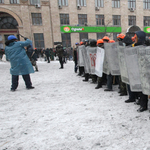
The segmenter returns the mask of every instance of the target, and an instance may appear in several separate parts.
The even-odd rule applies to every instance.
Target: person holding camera
[[[34,73],[34,70],[32,65],[28,57],[24,48],[33,43],[32,42],[32,41],[24,37],[25,41],[18,41],[18,40],[14,35],[10,35],[9,37],[8,35],[8,39],[5,43],[6,46],[5,49],[6,58],[10,61],[11,64],[10,73],[12,76],[12,80],[11,91],[15,91],[17,88],[18,87],[19,75],[22,75],[23,79],[24,79],[25,83],[27,89],[33,89],[34,87],[32,85],[29,73]]]

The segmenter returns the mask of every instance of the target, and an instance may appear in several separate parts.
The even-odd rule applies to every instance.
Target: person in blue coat
[[[34,87],[32,85],[29,73],[34,73],[34,70],[32,65],[28,57],[24,48],[33,43],[32,42],[32,41],[24,37],[25,41],[18,41],[18,40],[14,35],[10,35],[9,37],[8,35],[8,39],[5,43],[6,46],[5,49],[6,58],[10,61],[11,64],[10,73],[12,76],[12,80],[11,91],[15,91],[17,88],[18,87],[19,75],[22,75],[23,79],[24,79],[25,83],[27,89],[33,89]]]

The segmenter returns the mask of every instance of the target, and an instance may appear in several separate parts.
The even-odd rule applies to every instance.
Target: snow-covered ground
[[[140,107],[132,103],[128,104],[124,102],[129,96],[120,97],[117,91],[118,89],[116,85],[113,92],[104,92],[104,88],[96,90],[95,88],[96,84],[92,84],[90,80],[88,83],[82,82],[83,78],[74,73],[74,63],[70,60],[64,65],[64,69],[59,69],[60,66],[58,61],[54,61],[49,64],[44,61],[38,61],[39,72],[36,72],[31,75],[32,82],[36,89],[28,90],[26,89],[22,78],[20,75],[19,85],[17,91],[13,92],[10,91],[11,81],[11,76],[9,72],[10,65],[9,62],[0,62],[0,73],[1,77],[0,92],[0,150],[150,150],[150,128],[149,111],[138,113],[136,110]]]

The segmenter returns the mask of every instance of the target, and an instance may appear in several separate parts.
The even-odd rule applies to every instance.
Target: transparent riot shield
[[[125,59],[126,61],[128,74],[130,87],[131,89],[131,91],[138,91],[136,92],[142,91],[140,76],[138,61],[138,57],[137,52],[140,46],[135,46],[137,47],[132,47],[126,48],[124,52],[125,52]]]
[[[127,47],[123,46],[119,46],[118,49],[118,57],[120,69],[121,78],[122,82],[127,83],[125,84],[129,84],[129,79],[128,75],[126,62],[125,59],[125,55],[124,51],[125,51]]]
[[[87,52],[87,54],[89,62],[89,69],[90,73],[89,71],[90,74],[95,74],[95,70],[96,58],[97,47],[88,47]]]
[[[138,60],[140,73],[141,81],[142,90],[143,94],[150,95],[150,46],[146,47],[140,47],[138,51]]]
[[[83,52],[81,51],[83,51],[85,47],[86,46],[82,45],[78,47],[78,66],[82,67],[83,66],[84,66],[83,56]]]
[[[103,71],[103,67],[104,57],[105,53],[103,48],[97,47],[96,60],[95,73],[97,76],[102,77]]]
[[[119,45],[118,42],[114,42],[116,43],[105,43],[104,45],[105,49],[108,62],[109,70],[110,68],[110,73],[113,75],[120,75],[120,70],[118,56],[118,49]]]
[[[89,46],[88,47],[84,47],[83,52],[82,50],[83,55],[84,67],[85,74],[86,73],[90,73],[89,68],[89,62],[88,58],[87,53]]]
[[[104,43],[104,47],[105,52],[104,59],[103,68],[103,72],[108,75],[110,74],[109,63],[108,65],[108,60],[106,52],[106,47],[105,49],[106,46],[105,45],[108,43]]]

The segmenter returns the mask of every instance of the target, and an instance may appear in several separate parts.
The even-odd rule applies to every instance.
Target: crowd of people
[[[104,49],[104,51],[106,50],[104,45],[106,45],[103,43],[111,43],[118,42],[119,46],[129,47],[133,47],[141,45],[148,46],[149,46],[149,38],[147,38],[145,32],[141,31],[136,31],[134,37],[130,38],[130,37],[123,34],[122,33],[117,36],[117,41],[111,40],[110,39],[108,36],[104,36],[102,39],[94,40],[96,39],[87,40],[89,39],[84,39],[79,43],[75,43],[74,52],[74,59],[73,59],[75,64],[74,68],[74,72],[77,73],[78,70],[78,76],[82,76],[84,78],[83,81],[84,82],[88,82],[90,77],[92,81],[92,83],[97,83],[97,86],[94,88],[97,89],[102,88],[102,85],[106,85],[106,89],[103,90],[106,91],[113,91],[113,84],[118,84],[119,92],[121,97],[122,96],[128,95],[129,97],[126,101],[125,99],[125,103],[130,103],[134,102],[136,105],[140,105],[139,109],[136,111],[141,112],[146,111],[148,108],[148,100],[149,96],[144,94],[142,93],[144,92],[136,92],[131,91],[130,85],[123,82],[121,78],[121,75],[115,76],[114,77],[111,73],[107,74],[103,73],[102,76],[103,77],[100,77],[95,74],[90,74],[86,72],[85,71],[85,65],[80,65],[79,63],[80,51],[80,47],[84,45],[84,46],[87,52],[89,50],[89,46],[91,48],[101,47],[100,48]],[[86,52],[82,51],[82,53],[88,53]]]

